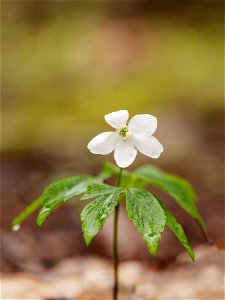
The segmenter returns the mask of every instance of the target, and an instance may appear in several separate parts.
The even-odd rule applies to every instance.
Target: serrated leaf
[[[150,193],[144,190],[136,188],[128,188],[126,195],[126,209],[130,220],[135,226],[139,232],[142,236],[148,247],[149,251],[152,255],[155,255],[158,249],[159,244],[161,236],[160,234],[164,229],[165,224],[166,220],[165,216],[164,211],[161,206],[158,202],[156,198]]]
[[[56,208],[62,203],[67,201],[72,198],[81,194],[85,191],[89,184],[97,181],[98,182],[103,179],[95,178],[85,175],[81,175],[79,176],[75,176],[62,179],[55,182],[51,184],[44,190],[43,195],[43,206],[39,213],[37,217],[36,223],[38,227],[42,225],[45,220],[55,208]]]
[[[88,186],[85,192],[81,198],[81,200],[84,200],[97,197],[103,195],[103,194],[107,194],[114,193],[115,191],[115,187],[107,184],[101,183],[102,184],[97,183],[93,183]]]
[[[181,225],[181,224],[178,223],[176,219],[173,215],[162,202],[158,199],[159,202],[163,209],[165,213],[166,219],[166,223],[167,225],[171,230],[180,242],[184,247],[189,254],[192,260],[194,261],[194,254],[193,250],[189,244],[185,233]]]
[[[46,188],[41,196],[36,200],[26,207],[24,211],[14,219],[11,225],[12,229],[16,232],[20,227],[21,223],[28,217],[36,210],[41,207],[41,208],[36,221],[37,226],[41,226],[44,221],[47,217],[52,211],[54,209],[61,204],[65,202],[73,197],[81,194],[85,191],[89,184],[98,182],[102,182],[103,179],[99,177],[93,177],[86,175],[77,176],[69,177],[59,180],[51,184]]]
[[[106,220],[113,211],[116,206],[117,206],[120,193],[124,190],[122,188],[112,187],[111,192],[104,194],[98,194],[98,197],[93,201],[86,205],[81,214],[82,228],[84,235],[84,239],[87,246],[91,243],[92,240],[98,232],[102,229],[104,224]],[[92,196],[97,194],[95,191],[92,195],[90,191],[89,195],[92,199]],[[96,191],[96,185],[95,188]]]
[[[162,171],[155,167],[147,165],[136,170],[135,173],[136,175],[145,180],[164,191],[170,195],[177,203],[179,205],[192,217],[197,221],[205,237],[206,235],[206,228],[204,222],[197,209],[196,204],[196,195],[190,183],[184,179],[172,174],[167,173]]]

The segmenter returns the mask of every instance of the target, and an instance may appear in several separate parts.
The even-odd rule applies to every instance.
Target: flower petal
[[[111,126],[116,129],[120,129],[126,126],[127,121],[129,117],[129,114],[127,110],[122,110],[114,112],[113,112],[104,116],[106,122]]]
[[[136,155],[137,155],[137,151],[134,147],[131,141],[129,140],[126,141],[120,140],[116,146],[114,153],[114,157],[116,162],[119,167],[124,168],[125,168],[132,164],[135,159]]]
[[[155,131],[157,127],[157,119],[155,116],[147,114],[141,114],[133,117],[130,121],[128,125],[129,128],[133,134],[147,134],[152,135]]]
[[[132,140],[137,149],[143,154],[148,156],[152,158],[158,158],[163,151],[163,147],[161,143],[153,136],[145,135],[146,134],[141,134],[139,135],[134,135],[132,136]]]
[[[90,151],[91,153],[96,154],[100,154],[105,155],[110,153],[115,149],[116,145],[120,138],[119,135],[114,132],[105,132],[101,133],[95,137],[88,143],[87,147]]]

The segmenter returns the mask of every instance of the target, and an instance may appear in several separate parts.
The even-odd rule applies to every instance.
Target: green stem
[[[116,208],[115,206],[114,221],[114,228],[113,245],[114,263],[114,281],[113,296],[113,300],[117,300],[118,292],[118,265],[119,261],[118,248],[118,218],[119,208],[119,204],[117,204]],[[121,167],[118,175],[117,184],[118,188],[120,186],[122,177],[122,173],[123,169]]]

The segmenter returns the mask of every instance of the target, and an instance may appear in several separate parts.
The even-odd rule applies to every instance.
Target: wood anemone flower
[[[131,165],[135,159],[138,151],[147,156],[153,158],[158,158],[163,150],[163,146],[153,135],[157,127],[157,119],[154,115],[144,114],[136,115],[127,123],[129,116],[128,110],[122,110],[114,112],[105,115],[105,121],[116,130],[104,132],[99,134],[90,141],[87,146],[91,153],[96,154],[106,155],[114,151],[114,157],[117,164],[120,168],[125,168]]]

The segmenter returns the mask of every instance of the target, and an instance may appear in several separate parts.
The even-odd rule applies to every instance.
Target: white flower
[[[154,116],[147,114],[136,115],[131,119],[127,125],[129,114],[127,110],[121,110],[105,115],[105,121],[115,129],[115,131],[110,131],[101,133],[95,137],[89,142],[87,147],[91,153],[105,155],[110,153],[114,150],[114,157],[117,164],[120,168],[125,168],[131,165],[135,159],[137,154],[137,150],[143,154],[148,156],[152,158],[158,158],[163,150],[163,146],[161,144],[153,135],[157,127],[157,120]]]

